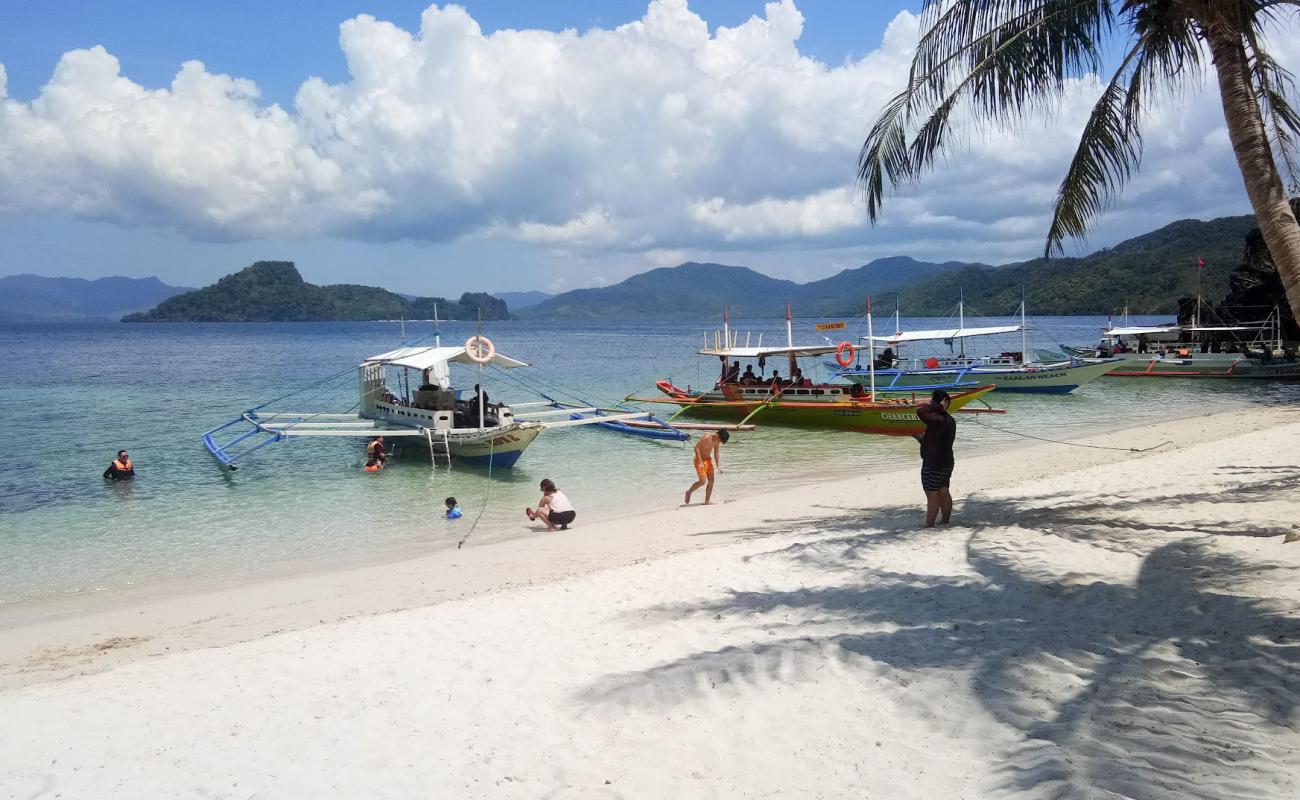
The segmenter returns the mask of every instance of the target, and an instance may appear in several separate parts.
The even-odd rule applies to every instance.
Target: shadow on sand
[[[1297,754],[1272,743],[1297,734],[1300,693],[1300,618],[1289,610],[1253,598],[1249,585],[1257,579],[1299,578],[1216,551],[1213,536],[1278,536],[1285,526],[1262,529],[1222,521],[1234,515],[1220,504],[1246,504],[1294,497],[1300,485],[1300,467],[1220,467],[1228,488],[1211,495],[1193,493],[1135,500],[1105,496],[1047,495],[968,499],[958,505],[962,528],[927,532],[915,529],[916,509],[910,506],[811,516],[744,533],[752,537],[803,538],[749,558],[776,559],[819,571],[832,585],[786,591],[731,591],[701,604],[660,606],[650,616],[665,621],[698,616],[746,620],[774,634],[762,643],[689,653],[642,671],[606,676],[584,691],[586,704],[673,704],[729,683],[739,691],[798,678],[831,657],[863,676],[885,663],[899,674],[933,668],[967,670],[976,699],[993,719],[1013,730],[1016,742],[997,769],[997,791],[1063,798],[1108,796],[1201,798],[1260,795],[1259,786],[1289,786],[1296,780]],[[872,567],[873,550],[915,538],[919,544],[933,537],[965,536],[966,575],[944,576],[895,572]],[[1043,548],[1043,534],[1140,559],[1135,582],[1062,580],[1063,568]],[[1215,503],[1215,520],[1161,526],[1143,518],[1171,505]]]

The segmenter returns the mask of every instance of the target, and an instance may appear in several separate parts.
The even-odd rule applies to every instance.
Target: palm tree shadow
[[[1038,495],[1013,499],[973,498],[958,510],[969,522],[965,557],[970,576],[934,576],[876,569],[871,563],[874,549],[914,534],[911,526],[890,525],[902,508],[884,509],[885,526],[833,516],[824,534],[767,551],[755,558],[780,559],[846,579],[838,585],[782,591],[730,591],[706,603],[652,608],[657,618],[705,617],[752,620],[771,631],[791,634],[755,644],[697,652],[637,672],[607,676],[587,688],[579,698],[586,704],[674,704],[726,686],[735,691],[802,678],[830,657],[862,672],[884,663],[899,673],[958,668],[971,672],[974,697],[993,719],[1017,733],[1016,744],[995,771],[1001,791],[1049,791],[1053,797],[1090,797],[1111,792],[1125,796],[1222,797],[1223,785],[1205,776],[1231,772],[1239,782],[1294,780],[1277,766],[1295,760],[1272,743],[1278,731],[1294,733],[1300,698],[1300,618],[1249,595],[1244,586],[1261,574],[1261,567],[1215,551],[1209,535],[1255,535],[1225,524],[1173,526],[1163,532],[1127,514],[1140,506],[1109,498]],[[1023,557],[1028,544],[996,531],[1011,525],[1113,551],[1144,556],[1135,582],[1062,583],[1057,574]],[[1214,502],[1252,502],[1292,491],[1298,475],[1291,472],[1217,495]],[[785,626],[775,620],[793,614],[801,622]],[[806,530],[784,523],[784,534]]]

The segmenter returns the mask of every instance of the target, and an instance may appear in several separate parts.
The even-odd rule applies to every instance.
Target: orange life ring
[[[849,341],[844,341],[837,347],[835,359],[838,365],[842,367],[848,367],[854,362],[855,356],[855,351],[853,346]]]

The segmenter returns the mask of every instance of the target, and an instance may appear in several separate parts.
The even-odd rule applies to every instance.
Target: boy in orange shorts
[[[726,443],[729,438],[729,432],[722,430],[703,435],[696,444],[694,450],[694,464],[698,479],[685,493],[685,504],[689,505],[692,493],[702,486],[706,486],[705,504],[710,504],[714,483],[715,472],[720,470],[720,445]]]

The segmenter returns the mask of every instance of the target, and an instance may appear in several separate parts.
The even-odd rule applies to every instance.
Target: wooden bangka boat
[[[738,420],[740,424],[755,423],[891,435],[913,435],[925,430],[915,411],[929,401],[929,387],[919,387],[907,394],[877,394],[868,387],[849,384],[815,384],[809,380],[749,382],[739,381],[734,365],[741,361],[757,362],[761,374],[768,359],[786,363],[791,377],[799,375],[798,359],[815,358],[837,352],[843,345],[793,345],[790,311],[787,307],[787,344],[783,346],[740,346],[738,333],[730,330],[724,311],[724,329],[715,333],[712,347],[707,342],[698,355],[720,359],[723,373],[713,388],[701,392],[683,389],[666,380],[657,381],[660,397],[628,397],[629,401],[680,405],[678,414],[711,419]],[[950,390],[950,410],[959,410],[993,390],[992,384]]]
[[[898,358],[890,366],[860,365],[838,370],[837,375],[859,384],[869,383],[873,367],[876,390],[882,392],[936,385],[968,386],[992,383],[998,392],[1065,394],[1121,366],[1121,359],[1113,358],[1085,360],[1064,355],[1052,361],[1034,361],[1027,357],[1025,306],[1021,303],[1021,325],[969,327],[964,324],[964,304],[959,304],[957,328],[902,332],[898,330],[877,338],[892,348],[908,343],[926,341],[960,342],[962,349],[960,354],[946,357],[914,358],[909,362]],[[981,357],[967,356],[963,350],[966,338],[1016,333],[1021,333],[1021,351]]]
[[[449,466],[453,458],[466,463],[500,469],[510,469],[542,432],[549,429],[596,425],[615,432],[685,441],[687,433],[652,418],[649,412],[558,403],[552,399],[514,404],[477,402],[477,395],[453,388],[449,367],[454,364],[478,369],[476,383],[483,384],[483,369],[490,365],[507,371],[530,366],[525,362],[500,354],[488,339],[478,334],[461,346],[443,346],[438,332],[433,346],[406,346],[365,359],[359,368],[359,400],[347,413],[267,411],[265,403],[202,435],[204,445],[221,466],[232,470],[251,453],[272,443],[305,437],[377,437],[410,443],[415,454],[426,450],[434,464],[443,459]],[[291,393],[287,397],[347,375],[346,371]]]
[[[1300,364],[1294,351],[1285,346],[1276,308],[1264,321],[1235,325],[1201,325],[1200,320],[1200,304],[1198,300],[1196,316],[1191,325],[1134,326],[1127,324],[1127,309],[1124,324],[1103,329],[1100,344],[1095,348],[1062,347],[1066,354],[1094,364],[1112,357],[1120,361],[1117,367],[1105,373],[1108,377],[1300,381]]]

